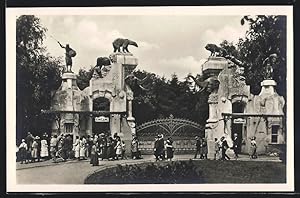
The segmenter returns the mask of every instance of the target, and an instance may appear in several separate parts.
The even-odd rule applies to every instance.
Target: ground
[[[26,164],[17,163],[17,169],[16,173],[17,177],[17,183],[20,184],[83,184],[86,177],[94,172],[115,166],[118,164],[132,164],[150,162],[155,162],[153,155],[146,155],[140,160],[131,160],[133,159],[114,161],[100,161],[98,166],[92,167],[88,160],[82,161],[78,161],[74,160],[65,162],[53,163],[50,159],[49,161]],[[250,160],[248,156],[244,155],[246,156],[241,156],[240,161],[254,161],[249,163],[249,172],[248,176],[251,177],[251,171],[257,173],[256,170],[252,170],[251,168],[256,161],[263,162],[273,162],[272,164],[276,163],[280,166],[284,166],[277,157],[261,157],[255,160]],[[192,155],[176,155],[173,160],[187,160],[193,157]],[[208,164],[202,168],[210,168],[209,161],[201,160],[201,163]],[[204,171],[208,174],[212,170],[215,168],[211,168]],[[232,174],[228,176],[233,178],[238,179],[238,177]],[[266,166],[266,170],[269,171],[273,166]],[[236,162],[232,160],[232,162],[228,162],[233,164]],[[220,166],[225,162],[220,162],[219,164]],[[228,165],[224,170],[229,169]],[[216,172],[214,173],[218,174],[221,172]],[[214,180],[211,182],[214,183]]]

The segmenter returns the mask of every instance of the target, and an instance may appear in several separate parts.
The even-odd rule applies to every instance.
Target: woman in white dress
[[[84,136],[81,138],[80,139],[80,159],[86,159],[85,152],[86,154],[86,140]]]
[[[32,144],[32,148],[31,153],[32,162],[35,162],[38,157],[38,146],[37,139],[39,138],[35,138]]]
[[[79,136],[76,136],[76,139],[74,144],[73,145],[73,149],[75,152],[75,158],[79,160],[80,154],[80,143]]]
[[[41,153],[40,154],[41,158],[47,158],[49,155],[48,149],[48,145],[47,140],[43,138],[41,141]]]
[[[119,159],[119,157],[122,157],[122,143],[120,137],[117,137],[116,141],[117,141],[115,148],[116,150],[116,158]]]

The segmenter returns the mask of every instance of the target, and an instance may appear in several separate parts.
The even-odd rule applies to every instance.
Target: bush
[[[202,176],[202,172],[198,170],[192,160],[188,161],[183,161],[156,163],[150,163],[138,165],[121,165],[101,171],[89,176],[85,181],[86,184],[125,184],[123,183],[130,184],[134,183],[137,184],[165,184],[188,183],[204,183],[204,180]]]

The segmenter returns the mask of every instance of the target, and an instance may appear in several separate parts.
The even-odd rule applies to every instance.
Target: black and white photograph
[[[293,13],[291,6],[199,6],[173,7],[164,6],[158,7],[36,8],[6,8],[7,60],[6,70],[7,84],[7,191],[38,192],[79,192],[158,191],[162,192],[197,191],[213,192],[224,191],[290,192],[294,190],[293,65]]]

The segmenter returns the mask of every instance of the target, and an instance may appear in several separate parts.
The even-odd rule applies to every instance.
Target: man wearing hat
[[[26,137],[25,138],[25,143],[26,143],[28,148],[27,153],[27,159],[30,161],[32,161],[32,157],[31,153],[32,149],[32,144],[34,140],[34,136],[30,133],[32,132],[28,132]]]
[[[158,149],[159,151],[158,145],[159,135],[157,135],[156,137],[155,135],[154,149],[154,155],[157,162],[159,160],[159,156]]]
[[[199,137],[197,136],[195,136],[196,144],[195,143],[196,148],[195,155],[194,154],[194,159],[196,159],[198,154],[200,154],[201,146],[201,142]],[[200,157],[201,159],[201,156]]]
[[[26,143],[24,138],[23,140],[22,138],[22,142],[18,148],[19,148],[20,158],[21,164],[23,164],[24,160],[26,164],[28,163],[27,160],[27,152],[28,148]]]
[[[221,141],[221,145],[222,155],[221,160],[226,160],[226,159],[230,160],[229,156],[226,154],[226,152],[229,147],[225,137],[223,135],[220,140]]]
[[[36,141],[38,145],[37,148],[37,158],[38,162],[40,162],[41,154],[40,156],[41,152],[41,138],[38,136],[36,136]]]
[[[160,160],[164,160],[165,158],[164,143],[163,135],[161,133],[158,137],[158,144],[157,142],[158,146],[158,152],[159,158]]]

